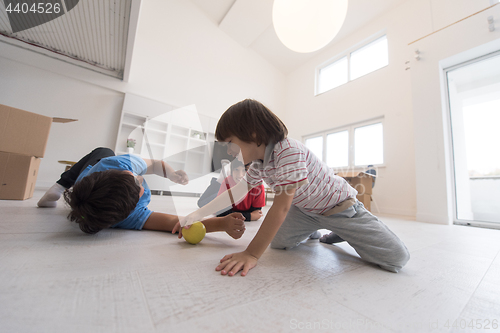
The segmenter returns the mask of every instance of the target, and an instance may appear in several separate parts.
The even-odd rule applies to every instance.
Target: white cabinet
[[[136,139],[135,153],[146,159],[163,160],[177,170],[184,170],[188,175],[191,181],[210,173],[214,134],[216,119],[198,114],[194,106],[178,108],[142,97],[126,93],[115,149],[116,155],[127,154],[127,139]],[[151,190],[167,191],[175,184],[170,181],[154,175],[147,175],[146,179]],[[197,188],[189,187],[191,192],[202,193],[208,184]]]

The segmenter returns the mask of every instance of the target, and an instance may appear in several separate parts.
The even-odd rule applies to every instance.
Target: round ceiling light
[[[313,52],[320,49],[325,46],[336,36],[343,24],[347,13],[348,4],[348,0],[274,0],[273,9],[273,23],[276,33],[283,44],[288,48],[296,52],[303,53]]]

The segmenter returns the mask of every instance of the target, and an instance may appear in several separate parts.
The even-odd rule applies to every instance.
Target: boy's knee
[[[105,153],[107,154],[114,155],[114,151],[112,149],[105,147],[98,147],[93,150],[93,152]]]
[[[404,267],[409,260],[410,258],[410,254],[406,247],[403,244],[399,250],[395,250],[390,262],[391,263],[385,264],[380,264],[379,266],[386,270],[397,273],[398,272]]]
[[[401,250],[398,259],[398,266],[403,267],[406,265],[410,258],[410,254],[407,248],[403,246],[405,248]]]

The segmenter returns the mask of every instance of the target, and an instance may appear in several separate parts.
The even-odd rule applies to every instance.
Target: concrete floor
[[[170,234],[148,231],[104,230],[95,235],[86,235],[65,218],[68,210],[61,201],[56,209],[38,209],[35,204],[44,192],[37,189],[34,198],[24,201],[0,201],[0,332],[284,332],[307,331],[374,332],[441,332],[500,331],[500,230],[455,226],[433,225],[395,217],[380,217],[406,244],[412,256],[407,266],[398,274],[386,272],[361,260],[348,244],[326,245],[311,239],[291,251],[268,249],[248,276],[221,276],[214,268],[225,254],[243,250],[258,230],[261,222],[248,222],[246,234],[238,241],[222,233],[208,234],[200,244],[192,246]],[[155,211],[173,212],[172,198],[154,196],[150,207]],[[195,209],[196,198],[180,197],[175,199],[178,214],[186,214]]]

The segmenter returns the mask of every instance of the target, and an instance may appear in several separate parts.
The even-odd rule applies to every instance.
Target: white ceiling
[[[272,24],[272,0],[190,0],[196,5],[222,30],[235,40],[245,47],[251,48],[279,70],[286,74],[292,71],[310,59],[322,50],[306,54],[293,52],[288,49],[279,41]],[[407,0],[349,0],[349,7],[345,22],[339,33],[329,45],[333,44],[357,30],[379,16]]]

